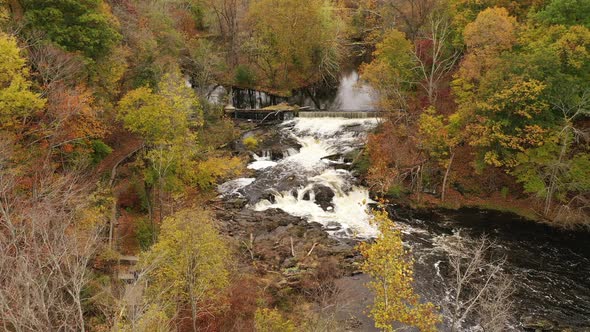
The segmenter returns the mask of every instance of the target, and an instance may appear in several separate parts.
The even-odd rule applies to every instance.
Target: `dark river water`
[[[562,325],[577,328],[590,327],[590,244],[587,232],[578,232],[564,231],[544,225],[524,220],[512,214],[474,209],[461,209],[456,211],[438,210],[415,212],[391,207],[391,212],[395,217],[396,222],[402,226],[405,239],[411,246],[416,260],[416,275],[419,290],[429,298],[441,300],[448,285],[446,274],[438,272],[447,265],[447,245],[459,236],[468,241],[474,241],[484,235],[494,243],[493,249],[494,253],[506,257],[505,270],[514,279],[515,293],[513,297],[515,304],[514,317],[517,323],[516,330],[523,317],[532,317],[536,320],[546,319]]]
[[[514,280],[514,322],[510,330],[522,330],[522,317],[530,317],[534,320],[544,319],[579,330],[583,327],[590,327],[590,244],[588,232],[568,232],[524,220],[511,214],[471,209],[415,211],[390,206],[390,213],[403,231],[404,240],[411,249],[415,259],[416,290],[427,300],[444,305],[446,290],[450,283],[447,258],[449,248],[459,237],[468,242],[476,240],[484,234],[493,242],[493,255],[506,257],[504,269]],[[335,237],[371,238],[377,234],[366,212],[371,202],[368,190],[360,185],[344,159],[329,156],[342,155],[363,146],[367,133],[378,125],[379,119],[309,118],[297,118],[279,125],[283,152],[261,151],[253,153],[249,168],[255,171],[254,177],[232,180],[220,186],[219,191],[226,196],[241,196],[250,199],[248,208],[262,211],[273,208],[322,224]],[[354,70],[343,74],[339,87],[327,91],[299,92],[286,101],[255,91],[234,91],[234,105],[256,108],[283,101],[334,111],[341,110],[371,110],[374,96],[370,88],[358,82],[358,75]],[[477,331],[466,323],[462,330]],[[211,97],[222,98],[223,90]]]

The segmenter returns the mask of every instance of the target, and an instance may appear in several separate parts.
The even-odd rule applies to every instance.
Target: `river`
[[[505,271],[514,278],[515,292],[513,298],[515,305],[513,330],[523,330],[520,322],[527,316],[537,320],[543,319],[577,329],[590,326],[590,243],[587,239],[589,233],[561,231],[547,226],[529,222],[510,214],[472,209],[415,211],[389,206],[390,213],[402,230],[405,242],[411,249],[415,259],[416,289],[426,300],[443,305],[451,279],[446,270],[449,249],[458,237],[468,242],[474,241],[484,234],[494,243],[493,253],[506,257]],[[323,225],[325,230],[335,237],[372,238],[378,233],[375,227],[369,224],[368,210],[372,202],[367,189],[362,186],[348,168],[350,161],[347,155],[363,146],[367,133],[378,125],[379,119],[309,118],[298,118],[280,124],[280,151],[259,151],[253,155],[249,168],[255,171],[255,177],[232,180],[218,187],[225,197],[240,196],[250,200],[247,208],[259,211],[275,208]],[[371,108],[372,93],[369,87],[357,84],[358,76],[355,71],[344,74],[338,88],[333,91],[331,97],[314,97],[326,110],[366,110]],[[262,93],[253,93],[259,101],[254,103],[256,107],[272,101],[262,98]],[[314,103],[311,97],[306,99],[296,94],[294,98],[302,98],[300,106]],[[462,329],[476,331],[477,327],[465,323]]]

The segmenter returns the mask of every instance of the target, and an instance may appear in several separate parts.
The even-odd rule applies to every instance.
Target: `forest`
[[[476,208],[509,212],[540,224],[541,232],[588,232],[590,221],[590,0],[0,0],[0,329],[10,331],[394,331],[408,326],[420,331],[463,331],[463,324],[475,324],[483,331],[506,331],[515,324],[544,331],[564,331],[571,326],[547,327],[547,320],[513,317],[511,277],[502,267],[509,258],[494,255],[494,242],[484,236],[476,243],[457,243],[470,256],[450,255],[444,271],[458,281],[449,289],[453,301],[444,304],[415,288],[419,270],[392,211],[393,203],[417,210]],[[338,86],[344,68],[357,68],[362,83],[371,86],[381,118],[349,161],[356,181],[370,192],[369,222],[375,227],[375,237],[339,239],[325,232],[329,228],[282,209],[259,211],[242,199],[220,199],[218,186],[235,178],[255,178],[251,163],[266,146],[280,140],[253,122],[234,119],[223,109],[233,101],[230,93],[220,104],[210,97],[217,87],[261,92],[285,100],[303,91],[314,100],[314,93]],[[372,303],[357,310],[370,318],[370,324],[342,317],[342,282],[362,274]],[[329,120],[316,118],[315,123],[328,126]]]

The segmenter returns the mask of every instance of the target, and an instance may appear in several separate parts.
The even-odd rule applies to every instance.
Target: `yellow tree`
[[[499,55],[504,51],[511,49],[516,41],[516,30],[517,26],[516,19],[509,15],[508,11],[504,8],[493,7],[480,12],[474,22],[467,24],[463,32],[465,43],[467,47],[467,53],[464,59],[459,72],[459,77],[466,82],[474,81],[478,81],[487,70],[497,65],[499,60]]]
[[[430,107],[421,114],[419,120],[419,132],[422,138],[421,143],[431,158],[435,159],[445,170],[441,191],[441,200],[444,201],[449,176],[455,154],[455,148],[460,142],[461,138],[460,123],[458,114],[452,115],[447,121],[441,114],[437,115],[436,111],[434,107]]]
[[[25,59],[20,55],[20,50],[14,37],[12,37],[0,32],[0,128],[7,129],[9,128],[14,129],[21,124],[36,111],[44,108],[45,102],[38,94],[31,91],[31,83],[28,79],[29,72],[27,68]]]
[[[365,259],[362,265],[362,271],[372,277],[372,281],[368,285],[375,295],[374,303],[369,314],[375,319],[375,326],[385,331],[394,331],[393,324],[397,322],[409,326],[417,327],[422,332],[437,331],[437,326],[442,320],[435,307],[432,303],[422,303],[419,296],[415,293],[412,286],[413,280],[413,262],[410,252],[404,248],[400,231],[396,229],[385,211],[374,212],[374,222],[378,225],[380,233],[373,244],[363,243],[358,247]]]
[[[363,79],[369,82],[380,94],[380,101],[383,107],[390,110],[399,109],[406,111],[407,107],[406,101],[411,88],[417,81],[413,70],[417,64],[413,52],[413,44],[408,40],[403,32],[394,29],[387,32],[383,38],[383,41],[377,44],[375,52],[373,54],[373,61],[360,67],[363,75]]]
[[[180,71],[176,70],[164,76],[158,87],[157,92],[147,87],[142,87],[129,92],[119,103],[119,119],[123,120],[126,129],[143,137],[146,142],[146,152],[145,159],[150,163],[146,170],[145,178],[147,185],[152,187],[153,194],[151,200],[156,201],[156,186],[158,195],[160,223],[162,221],[164,204],[163,192],[179,188],[180,179],[189,179],[188,173],[197,166],[193,165],[197,149],[197,139],[190,129],[202,125],[202,110],[198,100],[193,90],[185,85],[181,78]],[[154,230],[154,209],[150,201],[150,219]]]
[[[140,259],[142,266],[146,267],[149,280],[147,294],[150,299],[166,308],[169,317],[173,317],[181,311],[186,309],[190,309],[193,331],[198,331],[198,322],[200,315],[207,313],[212,314],[218,307],[221,293],[229,283],[228,265],[230,261],[230,252],[225,242],[215,228],[210,214],[203,210],[184,210],[164,219],[159,240],[149,251],[142,255]]]
[[[165,76],[158,86],[157,92],[147,87],[142,87],[131,91],[125,95],[119,103],[119,119],[123,120],[126,128],[132,132],[141,135],[149,145],[157,145],[162,143],[169,142],[186,135],[191,125],[200,125],[202,109],[194,92],[183,84],[179,71]]]

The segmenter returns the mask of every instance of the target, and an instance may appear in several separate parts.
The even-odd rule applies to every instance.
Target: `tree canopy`
[[[23,0],[22,3],[28,25],[37,32],[45,35],[49,39],[69,51],[79,51],[88,58],[95,59],[105,55],[120,41],[121,37],[118,31],[118,22],[111,14],[107,4],[102,0]]]

